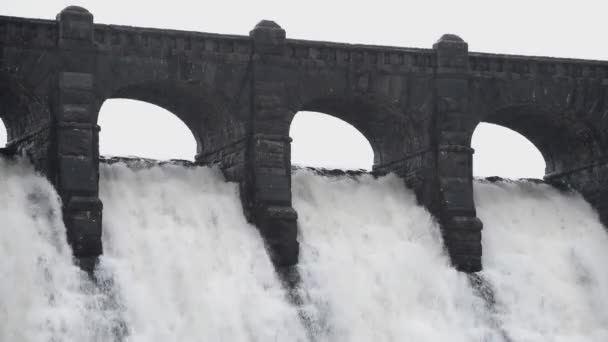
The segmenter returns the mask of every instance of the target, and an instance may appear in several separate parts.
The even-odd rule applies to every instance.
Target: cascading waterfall
[[[498,183],[478,182],[475,187],[478,215],[484,223],[483,240],[483,276],[494,290],[498,319],[513,341],[547,341],[566,342],[591,341],[595,342],[608,341],[608,237],[595,212],[578,194],[561,192],[547,185],[524,181],[516,182],[506,182]]]
[[[417,205],[414,195],[406,190],[402,180],[392,175],[377,180],[368,175],[352,178],[346,177],[330,178],[317,176],[310,172],[300,171],[293,178],[294,207],[298,210],[302,245],[300,264],[305,296],[309,303],[305,309],[313,322],[318,341],[501,341],[500,333],[494,330],[485,314],[486,310],[483,301],[474,295],[466,276],[450,267],[448,258],[443,252],[440,234],[429,213]]]
[[[102,260],[103,268],[113,276],[116,289],[123,301],[125,322],[129,330],[127,340],[136,342],[197,341],[304,341],[305,332],[294,307],[290,306],[256,229],[248,224],[244,218],[236,184],[226,183],[218,170],[168,165],[137,169],[131,169],[121,163],[101,166],[101,198],[104,203],[104,238],[105,254]]]
[[[108,295],[99,290],[79,268],[73,265],[70,249],[65,240],[65,228],[62,221],[60,200],[52,186],[42,177],[34,173],[28,163],[7,161],[0,158],[0,341],[23,342],[76,341],[112,341],[118,317],[115,312],[107,309]]]
[[[475,278],[492,291],[493,302],[484,301],[467,276],[450,267],[436,223],[396,176],[323,177],[308,171],[298,171],[293,178],[294,207],[298,210],[301,248],[299,298],[303,299],[299,309],[291,304],[272,267],[258,232],[244,220],[236,184],[226,183],[218,170],[174,165],[139,167],[119,163],[101,166],[100,196],[104,203],[104,250],[94,283],[72,263],[61,217],[61,204],[51,185],[25,163],[0,161],[0,341],[30,342],[197,341],[439,341],[508,342],[567,341],[604,342],[608,340],[608,271],[604,270],[608,257],[608,237],[591,207],[579,195],[560,192],[546,185],[527,182],[475,183],[478,214],[483,221],[484,270]]]

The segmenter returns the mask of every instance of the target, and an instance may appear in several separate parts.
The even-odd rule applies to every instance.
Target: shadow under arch
[[[226,146],[240,142],[245,143],[246,127],[244,121],[240,119],[241,112],[239,106],[220,94],[209,90],[197,83],[193,83],[170,81],[144,81],[120,86],[108,92],[101,103],[107,99],[127,99],[140,101],[152,104],[162,108],[172,113],[183,122],[193,135],[197,145],[197,152],[195,160],[204,164],[219,162],[221,160],[215,154]]]
[[[23,152],[36,154],[36,151],[30,151],[31,146],[27,146],[28,142],[37,137],[39,144],[35,147],[41,151],[45,151],[50,148],[52,117],[51,107],[49,102],[49,98],[38,94],[27,85],[22,83],[16,78],[6,74],[5,72],[0,72],[0,120],[2,120],[5,130],[6,143],[2,145],[3,153],[10,155]],[[48,158],[33,158],[32,163],[40,170],[50,170],[50,162]]]
[[[523,104],[504,107],[489,113],[480,121],[506,127],[522,135],[535,145],[542,155],[546,163],[545,178],[568,171],[592,162],[602,155],[602,151],[605,147],[599,134],[594,127],[590,126],[582,120],[577,120],[571,116],[562,114],[555,109],[534,105]]]

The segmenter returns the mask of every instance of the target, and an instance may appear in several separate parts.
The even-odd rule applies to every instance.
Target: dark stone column
[[[298,263],[299,246],[297,239],[297,214],[291,203],[291,181],[289,120],[285,82],[282,78],[281,66],[285,59],[284,53],[285,31],[273,21],[261,21],[250,33],[254,45],[253,68],[251,139],[248,147],[246,191],[248,212],[251,220],[256,224],[265,241],[275,267],[280,270]]]
[[[59,28],[59,47],[61,59],[61,68],[57,74],[52,110],[52,140],[51,159],[52,171],[50,175],[63,202],[63,212],[68,241],[72,247],[74,256],[81,267],[89,272],[93,270],[98,256],[102,254],[101,232],[102,204],[98,197],[98,181],[99,177],[98,164],[98,127],[96,123],[95,79],[94,74],[96,52],[93,42],[93,15],[83,8],[72,6],[62,11],[57,17]]]
[[[476,122],[469,109],[468,62],[468,44],[455,35],[444,35],[433,47],[437,54],[437,60],[435,86],[435,106],[437,125],[437,154],[436,161],[438,194],[436,202],[432,205],[440,221],[445,244],[453,264],[459,271],[474,272],[481,270],[481,236],[482,222],[477,218],[473,196],[472,173],[472,155],[474,151],[470,146],[470,141]]]

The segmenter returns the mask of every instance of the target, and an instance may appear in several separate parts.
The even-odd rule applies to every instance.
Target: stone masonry
[[[567,184],[593,203],[604,223],[608,222],[608,171],[606,149],[608,138],[608,62],[468,52],[468,44],[456,35],[445,34],[429,49],[370,46],[288,39],[284,30],[275,22],[263,20],[246,36],[228,35],[97,24],[86,9],[70,5],[53,20],[32,19],[0,16],[0,115],[7,128],[9,143],[1,154],[24,153],[52,181],[62,199],[67,235],[76,260],[86,270],[91,271],[102,252],[102,204],[98,196],[98,112],[105,99],[122,98],[145,101],[169,110],[187,125],[198,143],[197,164],[219,165],[229,181],[239,182],[245,213],[264,238],[272,261],[280,271],[298,263],[297,218],[291,199],[290,123],[297,111],[315,111],[329,114],[350,123],[368,139],[375,153],[374,170],[397,173],[440,222],[447,252],[456,268],[466,272],[480,271],[482,222],[477,218],[473,199],[471,135],[480,121],[501,125],[519,132],[539,148],[547,164],[545,180]]]

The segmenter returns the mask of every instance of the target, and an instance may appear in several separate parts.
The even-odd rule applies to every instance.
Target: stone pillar
[[[251,220],[255,223],[264,239],[274,265],[280,270],[298,263],[299,245],[297,241],[297,212],[292,208],[291,197],[291,177],[289,121],[285,81],[281,77],[281,66],[285,60],[285,31],[273,21],[261,21],[250,33],[254,48],[253,58],[252,117],[250,140],[248,148],[246,186],[246,206]]]
[[[437,58],[435,85],[435,106],[437,125],[437,157],[436,162],[438,194],[436,202],[433,206],[440,221],[443,236],[446,247],[453,264],[459,271],[472,272],[481,271],[481,235],[482,223],[476,216],[473,194],[472,173],[472,155],[474,151],[470,146],[470,141],[476,122],[469,109],[468,66],[468,44],[457,36],[445,34],[433,47]]]
[[[94,75],[96,51],[93,42],[93,15],[81,7],[70,6],[62,11],[57,17],[59,28],[58,44],[62,63],[57,75],[52,108],[52,131],[53,147],[51,151],[52,179],[63,202],[63,212],[67,233],[67,239],[73,250],[73,254],[80,266],[89,272],[93,270],[98,256],[102,254],[101,233],[102,204],[98,197],[98,181],[99,177],[98,164],[98,127],[96,123],[95,79]]]

